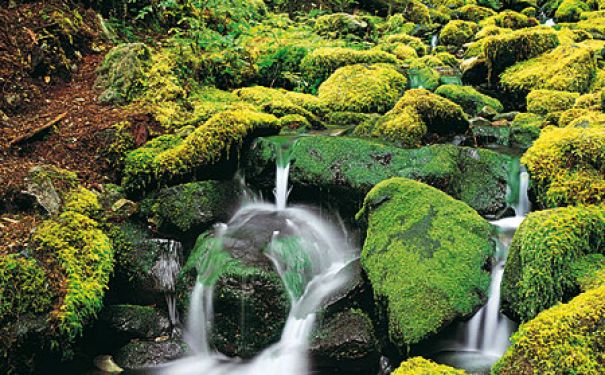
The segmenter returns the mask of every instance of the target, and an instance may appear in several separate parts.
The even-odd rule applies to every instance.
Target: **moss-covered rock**
[[[468,316],[484,302],[489,279],[485,266],[494,249],[494,245],[490,238],[492,230],[489,224],[467,205],[434,188],[415,181],[402,178],[395,178],[379,182],[366,196],[363,207],[356,217],[366,217],[368,225],[367,236],[363,247],[361,261],[371,283],[377,300],[388,320],[389,341],[402,348],[420,342],[434,334],[457,318]]]
[[[496,13],[493,9],[473,4],[467,4],[455,10],[455,13],[459,19],[474,22],[478,22],[484,19],[495,15]]]
[[[441,75],[434,65],[432,67],[426,59],[419,58],[411,61],[407,70],[407,75],[409,79],[409,86],[414,89],[423,88],[429,90],[435,90],[440,84]]]
[[[158,137],[147,143],[142,147],[131,152],[126,157],[122,182],[125,187],[132,191],[143,190],[161,184],[170,183],[205,167],[209,167],[223,159],[229,160],[234,157],[246,138],[256,135],[267,135],[279,132],[279,121],[275,116],[251,111],[225,111],[213,116],[184,139],[169,135]]]
[[[444,26],[439,35],[440,41],[445,45],[449,45],[460,48],[462,45],[471,41],[480,27],[474,22],[461,20],[452,20]]]
[[[308,54],[301,62],[301,70],[304,76],[309,83],[312,91],[317,87],[339,68],[349,65],[360,64],[389,63],[392,64],[398,64],[398,59],[393,55],[384,51],[374,50],[356,50],[348,48],[319,48]]]
[[[594,52],[590,49],[579,45],[564,45],[540,56],[517,64],[507,69],[500,77],[501,84],[505,90],[518,95],[523,95],[532,90],[543,89],[586,93],[590,88],[596,73],[596,65]]]
[[[601,128],[605,126],[605,113],[597,109],[590,109],[573,108],[560,113],[558,120],[558,125],[561,127],[592,128],[596,127]]]
[[[516,333],[511,338],[512,345],[501,359],[497,362],[491,372],[496,375],[531,374],[539,373],[568,374],[600,374],[605,372],[605,365],[603,361],[605,326],[605,286],[601,286],[593,290],[583,293],[566,304],[562,304],[540,313],[536,318],[522,325]]]
[[[425,43],[418,37],[410,35],[403,33],[400,34],[390,35],[384,38],[379,45],[380,48],[388,52],[392,52],[397,46],[401,45],[405,45],[413,48],[420,57],[424,56],[430,51],[430,47]]]
[[[518,113],[515,117],[510,126],[510,143],[514,146],[526,149],[530,147],[539,136],[544,123],[544,119],[538,115],[530,113]]]
[[[542,130],[542,134],[539,138],[523,157],[522,161],[527,167],[532,179],[531,189],[536,199],[536,203],[541,207],[551,207],[578,204],[601,203],[605,195],[605,179],[602,162],[604,157],[605,147],[605,128],[590,128],[586,129],[573,127],[557,128],[550,127]]]
[[[527,96],[527,111],[533,113],[545,116],[550,113],[564,111],[573,107],[580,94],[565,91],[547,90],[532,90]]]
[[[290,177],[293,186],[292,199],[302,199],[306,197],[321,198],[346,210],[357,210],[367,192],[380,181],[393,176],[412,178],[432,185],[465,202],[483,214],[493,214],[506,207],[506,183],[510,168],[510,158],[488,150],[464,148],[451,145],[436,145],[413,150],[406,150],[372,141],[345,137],[304,137],[299,139],[293,149]],[[249,182],[263,190],[268,191],[274,187],[275,165],[275,153],[269,141],[263,139],[256,142],[253,146],[246,162],[246,175]]]
[[[429,360],[427,360],[421,357],[413,357],[403,362],[392,374],[395,375],[427,375],[432,374],[437,375],[466,375],[465,371],[456,369],[445,365],[441,365]]]
[[[339,69],[318,88],[318,98],[326,103],[327,107],[334,111],[343,111],[373,113],[383,113],[391,109],[402,95],[406,87],[407,82],[406,78],[391,66],[380,64],[374,65],[351,65]]]
[[[321,16],[315,20],[314,29],[318,34],[331,38],[364,38],[371,30],[371,23],[367,22],[363,17],[346,13],[334,13]]]
[[[464,112],[475,117],[486,105],[498,112],[502,112],[504,108],[500,102],[500,101],[487,95],[481,93],[472,87],[470,86],[448,85],[441,85],[435,92],[435,93],[448,99],[459,105],[463,108]]]
[[[590,10],[589,6],[584,1],[574,0],[563,0],[560,4],[556,11],[554,15],[557,22],[574,22],[579,21],[581,13]]]
[[[508,260],[505,267],[502,286],[502,297],[503,305],[508,314],[523,321],[531,320],[542,311],[562,302],[566,302],[579,292],[579,284],[572,267],[575,261],[587,254],[602,253],[605,249],[605,211],[600,206],[586,206],[582,207],[566,207],[534,212],[527,217],[515,235],[512,243]]]
[[[123,104],[132,101],[141,91],[144,88],[146,75],[151,66],[151,52],[145,44],[141,43],[129,43],[116,46],[107,54],[102,64],[97,71],[98,76],[94,86],[104,91],[99,96],[100,102],[109,103]]]
[[[538,25],[539,23],[537,19],[532,17],[529,17],[521,13],[510,10],[505,10],[485,19],[479,23],[483,26],[490,25],[495,25],[499,27],[513,29],[513,30],[525,28],[530,28]]]
[[[154,339],[161,336],[169,334],[171,327],[169,319],[157,309],[151,306],[129,305],[108,305],[101,312],[97,323],[98,335],[109,336],[114,343],[121,346],[131,339]],[[127,341],[121,343],[119,341]]]
[[[122,368],[128,370],[143,370],[158,366],[181,358],[185,356],[187,352],[187,345],[181,340],[172,338],[168,340],[160,341],[138,340],[134,340],[129,343],[117,351],[114,358],[116,363]]]

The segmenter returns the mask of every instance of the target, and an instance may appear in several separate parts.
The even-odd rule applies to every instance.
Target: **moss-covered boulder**
[[[556,11],[554,15],[556,22],[575,22],[580,20],[581,13],[585,12],[590,10],[589,6],[586,2],[577,0],[563,0],[560,4]]]
[[[541,207],[550,207],[580,204],[602,203],[605,193],[605,180],[603,162],[605,147],[605,129],[599,127],[583,129],[569,126],[564,128],[549,127],[544,129],[538,139],[523,157],[522,161],[527,167],[532,179],[531,191],[535,197],[536,203]]]
[[[126,155],[122,184],[131,191],[138,191],[148,189],[159,184],[169,184],[194,174],[205,168],[209,168],[223,160],[232,160],[237,158],[239,149],[247,138],[257,135],[266,135],[275,134],[280,131],[278,119],[272,115],[246,110],[240,111],[226,111],[215,115],[184,138],[177,136],[167,135],[156,138]]]
[[[605,252],[605,210],[599,206],[582,206],[580,207],[566,207],[535,212],[529,215],[522,224],[514,237],[504,274],[502,286],[502,301],[506,312],[514,318],[524,321],[532,319],[540,312],[561,302],[565,302],[578,293],[580,289],[573,264],[581,258],[589,254],[596,254]]]
[[[487,95],[481,93],[472,87],[471,86],[449,85],[442,85],[434,92],[437,94],[446,98],[459,105],[463,108],[464,112],[472,116],[476,115],[487,105],[497,112],[501,112],[504,108],[500,101]]]
[[[459,19],[469,21],[478,22],[484,19],[492,16],[496,14],[496,13],[493,9],[486,7],[473,4],[467,4],[455,10],[455,14]]]
[[[386,114],[373,128],[366,131],[368,135],[382,138],[406,147],[418,146],[430,135],[446,136],[463,133],[468,129],[468,122],[461,107],[448,99],[432,93],[424,89],[413,89],[407,91],[391,111]]]
[[[413,357],[403,362],[392,374],[395,375],[427,375],[431,374],[448,375],[466,375],[465,371],[456,369],[445,365],[441,365],[429,360],[427,360],[421,357]]]
[[[114,358],[116,363],[122,368],[128,370],[146,370],[181,358],[185,356],[187,352],[187,346],[183,340],[173,338],[172,339],[155,341],[149,340],[133,340],[117,351]]]
[[[533,90],[528,95],[526,99],[527,101],[527,111],[531,113],[542,115],[546,115],[550,113],[564,111],[573,107],[580,94],[566,91],[546,90]]]
[[[578,45],[563,45],[538,57],[519,63],[505,70],[500,79],[502,87],[507,91],[519,97],[525,95],[532,90],[543,89],[585,93],[589,90],[596,73],[596,64],[594,50]]]
[[[325,81],[318,89],[318,97],[333,111],[341,111],[372,113],[383,113],[391,109],[402,95],[406,87],[407,82],[406,78],[391,66],[384,64],[374,65],[353,65],[340,68]]]
[[[504,28],[509,28],[514,30],[526,28],[530,28],[539,25],[539,21],[534,17],[530,17],[524,14],[511,10],[504,10],[492,16],[487,18],[480,22],[481,26],[493,25]]]
[[[399,34],[389,35],[383,38],[379,44],[379,48],[392,53],[398,47],[402,45],[412,47],[416,52],[419,57],[421,57],[429,53],[430,47],[425,43],[418,37],[406,34],[406,33]]]
[[[359,50],[337,47],[339,48],[320,48],[313,51],[306,56],[301,62],[301,70],[303,74],[310,86],[310,91],[314,91],[317,87],[339,68],[349,65],[360,64],[388,63],[393,64],[398,64],[398,59],[393,54],[378,50]]]
[[[98,75],[95,84],[96,88],[103,90],[99,97],[100,102],[123,104],[132,101],[141,91],[144,88],[146,75],[151,65],[151,51],[144,43],[126,43],[114,47],[106,56],[103,62],[97,72]]]
[[[459,48],[464,44],[470,42],[480,27],[475,22],[460,20],[452,20],[446,24],[440,32],[439,36],[440,40],[444,45]]]
[[[605,113],[599,109],[587,108],[573,108],[562,112],[561,112],[556,124],[560,127],[591,128],[601,128],[605,127]]]
[[[378,183],[366,196],[363,207],[356,217],[366,219],[368,228],[362,252],[361,261],[374,290],[376,300],[388,322],[388,339],[400,348],[418,343],[437,333],[455,319],[471,315],[484,301],[489,282],[489,273],[484,269],[494,249],[494,244],[491,240],[492,227],[465,203],[456,200],[436,189],[419,182],[403,178],[393,178]]]
[[[528,149],[539,136],[544,123],[542,116],[530,113],[518,113],[510,124],[510,142],[513,146]]]
[[[290,173],[290,180],[294,187],[291,195],[292,199],[321,199],[342,209],[352,211],[359,209],[364,196],[373,186],[384,179],[397,176],[415,179],[434,186],[467,203],[482,214],[493,215],[506,207],[506,189],[508,176],[510,169],[510,158],[489,150],[464,148],[451,145],[436,145],[413,150],[408,150],[368,140],[343,137],[318,137],[299,138],[293,149]],[[254,144],[245,163],[247,180],[262,190],[269,191],[273,188],[275,179],[275,151],[269,141],[261,139]]]
[[[145,199],[141,204],[141,215],[162,232],[174,235],[196,236],[208,229],[216,222],[229,220],[231,210],[239,203],[239,189],[236,182],[230,181],[205,181],[188,183],[163,189]]]
[[[330,38],[350,38],[348,39],[364,38],[371,30],[372,24],[368,22],[363,17],[346,13],[334,13],[321,16],[316,19],[313,28],[318,34]]]
[[[536,318],[522,325],[516,333],[511,338],[512,345],[505,354],[494,366],[492,373],[496,375],[508,375],[546,373],[559,374],[601,374],[605,372],[605,364],[603,360],[605,327],[605,285],[584,293],[573,299],[568,303],[556,306],[539,314]]]
[[[497,79],[498,75],[507,68],[517,63],[540,55],[543,53],[553,49],[559,45],[557,33],[552,28],[544,27],[537,28],[523,29],[501,34],[486,37],[482,44],[483,46],[483,53],[487,62],[489,79],[493,80]]]

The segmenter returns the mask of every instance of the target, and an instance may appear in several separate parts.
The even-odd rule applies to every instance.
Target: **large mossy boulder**
[[[485,301],[490,279],[486,267],[494,250],[491,226],[469,206],[436,189],[419,182],[403,178],[393,178],[378,183],[367,195],[357,218],[366,220],[368,229],[361,256],[361,263],[371,283],[380,312],[388,324],[388,340],[405,352],[405,348],[423,341],[435,334],[456,319],[470,316]]]
[[[182,340],[176,339],[169,339],[165,340],[152,341],[148,340],[134,340],[118,350],[114,358],[116,363],[122,368],[128,370],[146,370],[181,358],[185,356],[187,352],[187,346]]]
[[[503,308],[509,315],[517,320],[527,321],[533,318],[540,312],[561,302],[565,302],[580,292],[580,287],[574,264],[587,255],[603,253],[605,249],[605,210],[599,206],[582,206],[580,207],[565,207],[531,213],[522,224],[514,237],[506,265],[501,288]]]
[[[430,360],[425,359],[421,357],[413,357],[403,362],[392,374],[397,375],[466,375],[465,371],[457,369],[444,365],[438,364]]]
[[[549,90],[532,90],[527,96],[527,111],[533,113],[545,116],[550,113],[561,112],[572,108],[580,95],[579,93],[563,91]]]
[[[460,20],[452,20],[445,25],[440,32],[439,37],[440,40],[444,45],[459,48],[464,44],[470,42],[480,27],[475,22]]]
[[[280,129],[280,124],[277,118],[273,115],[246,110],[237,111],[231,110],[216,114],[184,138],[178,136],[168,135],[161,136],[150,141],[141,147],[127,154],[123,174],[122,184],[130,191],[140,191],[162,184],[172,184],[198,172],[202,174],[221,161],[237,159],[239,150],[247,138],[255,136],[269,135],[278,133]],[[214,171],[216,175],[222,171]]]
[[[493,98],[478,91],[471,86],[464,86],[449,84],[439,86],[435,92],[435,93],[448,99],[459,105],[463,108],[464,112],[472,116],[477,115],[487,105],[497,112],[502,112],[504,108],[498,99]]]
[[[361,128],[358,134],[382,138],[405,147],[419,146],[431,136],[445,137],[464,133],[468,128],[469,124],[463,110],[459,105],[448,99],[432,93],[425,89],[413,89],[407,91],[391,111],[387,112],[374,126],[369,129]]]
[[[342,112],[383,113],[391,109],[403,94],[406,88],[407,79],[392,66],[385,64],[376,64],[374,65],[353,65],[340,68],[325,81],[321,85],[318,90],[318,96],[330,110]]]
[[[435,145],[411,150],[403,149],[373,141],[346,137],[301,137],[293,147],[289,179],[294,186],[292,193],[292,199],[320,199],[345,210],[355,211],[359,208],[364,196],[378,182],[391,177],[406,177],[424,182],[440,189],[455,197],[464,201],[482,214],[493,215],[506,207],[506,192],[511,159],[507,156],[488,150],[467,148],[450,145]],[[259,139],[252,147],[245,163],[247,180],[262,190],[268,191],[273,188],[275,179],[275,151],[271,142],[265,139]]]
[[[495,365],[492,370],[493,375],[557,374],[605,374],[605,362],[602,357],[605,350],[605,286],[601,286],[593,290],[583,293],[565,304],[558,305],[541,313],[532,320],[522,325],[516,333],[511,338],[512,345],[505,354]]]
[[[605,129],[600,127],[590,128],[567,127],[559,128],[550,127],[543,129],[541,135],[523,157],[522,161],[527,167],[532,179],[531,190],[537,204],[541,207],[552,207],[579,204],[586,204],[601,203],[605,195],[605,179],[603,162],[605,155]]]

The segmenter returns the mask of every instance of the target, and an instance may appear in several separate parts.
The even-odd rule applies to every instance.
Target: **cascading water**
[[[150,271],[156,283],[156,288],[164,292],[171,324],[175,327],[179,322],[178,313],[176,307],[176,301],[175,290],[177,277],[181,269],[182,245],[180,242],[166,239],[153,239],[152,241],[161,248],[159,258]]]
[[[303,207],[287,207],[289,159],[289,147],[277,143],[277,170],[275,194],[275,204],[260,202],[245,203],[227,224],[217,225],[213,236],[199,239],[195,247],[201,246],[201,255],[198,265],[198,277],[191,296],[186,332],[184,336],[191,350],[191,356],[170,364],[160,371],[169,375],[192,374],[218,375],[223,374],[262,375],[304,374],[308,373],[307,354],[308,342],[315,323],[316,313],[325,301],[343,289],[352,278],[350,263],[356,260],[356,250],[349,242],[343,230]],[[229,358],[213,349],[210,343],[213,314],[213,288],[223,269],[232,259],[229,253],[229,243],[237,241],[240,234],[259,231],[266,231],[264,238],[269,238],[263,254],[271,260],[290,297],[291,307],[280,340],[263,351],[249,362]]]
[[[458,329],[463,334],[454,342],[446,343],[439,354],[435,356],[437,360],[460,368],[464,368],[471,373],[480,374],[484,373],[489,374],[489,369],[496,360],[503,355],[510,343],[508,338],[516,328],[515,323],[500,313],[500,288],[509,247],[514,233],[530,210],[530,202],[528,197],[529,175],[524,167],[520,167],[518,178],[515,182],[514,192],[509,185],[509,193],[518,196],[512,206],[516,215],[491,222],[497,229],[495,263],[492,269],[488,302],[467,322]]]
[[[431,51],[435,51],[436,48],[438,44],[439,40],[439,38],[437,34],[433,34],[435,35],[432,35],[430,44],[431,50]]]

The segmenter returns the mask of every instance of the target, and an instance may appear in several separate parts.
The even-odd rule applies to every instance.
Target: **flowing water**
[[[307,357],[308,342],[314,326],[317,312],[324,302],[344,288],[352,278],[350,263],[355,261],[357,251],[350,243],[344,230],[325,220],[310,210],[302,207],[287,207],[289,158],[291,144],[277,143],[277,168],[275,194],[275,204],[259,201],[252,201],[244,204],[227,224],[217,225],[213,236],[206,238],[201,237],[196,246],[204,246],[198,265],[198,277],[191,296],[186,329],[184,337],[192,354],[184,359],[170,363],[159,371],[169,375],[192,374],[217,375],[224,374],[261,375],[305,374],[309,371]],[[291,307],[280,340],[264,350],[251,360],[246,362],[227,357],[214,349],[210,342],[213,314],[213,290],[223,267],[230,262],[230,244],[244,241],[267,242],[263,253],[270,261],[281,278],[290,298]],[[254,238],[241,238],[243,234]]]
[[[164,292],[170,321],[173,326],[176,326],[179,322],[178,312],[176,308],[176,298],[175,294],[176,282],[179,273],[181,269],[182,245],[180,242],[166,239],[155,239],[151,240],[161,248],[159,258],[150,271],[156,284],[156,288]]]
[[[432,35],[430,44],[431,50],[431,51],[435,51],[436,48],[438,44],[439,40],[439,38],[437,34],[433,34],[435,35]]]
[[[461,325],[458,329],[459,334],[456,340],[445,343],[434,357],[439,362],[465,369],[472,374],[489,374],[489,370],[495,361],[502,356],[510,344],[509,339],[516,328],[515,323],[500,313],[500,288],[505,264],[512,238],[516,230],[530,210],[530,203],[528,197],[529,176],[526,170],[521,166],[516,185],[508,192],[518,196],[512,206],[515,212],[515,216],[490,222],[497,228],[495,263],[492,268],[488,299],[487,303],[467,322]]]

